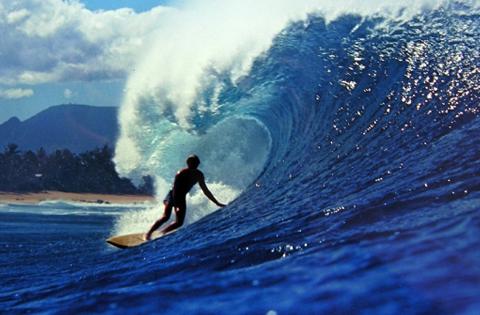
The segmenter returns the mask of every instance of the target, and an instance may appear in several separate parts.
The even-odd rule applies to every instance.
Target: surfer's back
[[[196,184],[203,178],[203,174],[200,170],[192,168],[185,168],[180,170],[175,177],[174,186],[173,188],[176,194],[182,195],[186,195],[190,191],[192,187]]]

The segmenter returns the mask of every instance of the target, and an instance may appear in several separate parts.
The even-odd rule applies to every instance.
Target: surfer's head
[[[191,155],[187,158],[186,163],[188,166],[188,168],[196,169],[199,165],[200,163],[200,159],[195,155]]]

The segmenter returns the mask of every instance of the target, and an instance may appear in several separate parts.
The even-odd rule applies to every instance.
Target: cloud
[[[0,90],[0,98],[9,99],[18,99],[23,98],[30,97],[34,95],[34,91],[31,89],[14,88],[10,89]]]
[[[71,90],[67,88],[67,89],[64,90],[64,98],[69,99],[73,96],[74,93],[71,91],[73,90]]]
[[[11,11],[11,12],[7,14],[7,23],[12,24],[18,23],[19,22],[25,18],[30,14],[28,10],[24,9],[19,9],[21,10]]]
[[[89,81],[125,78],[139,54],[149,42],[149,37],[157,30],[163,19],[164,14],[173,9],[165,7],[157,7],[147,12],[137,13],[130,9],[121,9],[110,11],[91,11],[85,8],[83,4],[76,0],[69,1],[55,0],[24,0],[20,1],[0,1],[0,31],[2,35],[0,49],[0,84],[12,85],[23,84],[34,84],[64,81]]]

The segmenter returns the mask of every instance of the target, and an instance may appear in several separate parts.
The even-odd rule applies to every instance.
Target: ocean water
[[[373,10],[378,1],[371,1],[361,10],[338,12],[308,10],[303,18],[290,18],[262,49],[228,58],[209,56],[200,81],[193,74],[187,81],[171,82],[163,78],[145,85],[152,74],[141,70],[158,66],[148,55],[139,62],[139,71],[131,76],[122,110],[122,132],[115,159],[120,172],[134,177],[147,173],[155,175],[160,200],[187,154],[196,152],[202,160],[201,167],[214,194],[230,205],[218,211],[196,190],[188,199],[187,225],[175,233],[135,249],[118,250],[103,241],[113,234],[145,231],[161,211],[161,206],[92,206],[52,203],[35,206],[0,206],[0,309],[6,313],[225,314],[476,314],[480,313],[480,13],[477,2],[442,2],[392,10],[381,14]],[[194,69],[185,66],[171,80],[183,78]],[[181,82],[195,86],[186,96],[178,92],[190,89]],[[178,62],[171,60],[173,70]]]

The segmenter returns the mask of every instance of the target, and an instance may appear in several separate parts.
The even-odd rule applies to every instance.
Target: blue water
[[[196,137],[219,128],[228,140],[233,137],[241,149],[250,149],[240,157],[251,169],[241,170],[242,163],[229,168],[212,168],[215,159],[233,161],[228,152],[211,154],[212,147],[203,147],[202,166],[208,179],[221,182],[230,187],[241,188],[238,196],[226,208],[192,220],[188,226],[155,242],[130,250],[116,250],[103,241],[113,233],[129,228],[125,213],[140,213],[142,209],[55,204],[32,206],[5,206],[0,208],[0,309],[9,313],[49,313],[276,314],[474,314],[480,313],[480,10],[458,2],[412,16],[408,21],[351,15],[341,16],[327,24],[321,16],[311,15],[306,22],[294,23],[276,37],[271,48],[256,60],[248,76],[223,89],[217,99],[221,114],[197,113],[192,120]],[[158,123],[145,107],[144,118],[145,155],[156,151],[148,127]],[[190,215],[201,208],[194,205],[188,209]],[[265,158],[260,169],[254,162]],[[168,172],[164,166],[158,166],[159,173]]]

